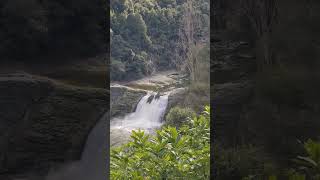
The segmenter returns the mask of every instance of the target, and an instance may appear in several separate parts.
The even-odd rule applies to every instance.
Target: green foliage
[[[120,61],[116,60],[112,60],[111,62],[110,69],[111,74],[110,72],[110,74],[112,79],[118,80],[122,79],[123,75],[124,77],[125,72],[125,68],[124,64]]]
[[[183,101],[184,106],[189,107],[195,111],[196,112],[201,112],[203,107],[202,108],[202,104],[209,104],[210,102],[210,84],[208,83],[196,82],[192,82],[189,86],[185,96],[184,103]]]
[[[310,165],[313,165],[311,166],[320,173],[320,143],[313,141],[310,138],[308,141],[304,143],[304,147],[308,155],[308,157],[299,157],[299,158],[304,160],[308,162],[309,162]]]
[[[111,37],[111,57],[125,64],[125,73],[122,79],[129,79],[138,78],[145,74],[150,74],[155,67],[168,67],[170,64],[170,56],[172,57],[173,52],[172,50],[175,46],[175,42],[170,39],[177,31],[179,27],[178,21],[176,21],[177,17],[177,13],[175,8],[163,8],[159,7],[158,2],[153,0],[147,1],[135,1],[124,0],[120,1],[111,1],[111,27],[113,34]],[[152,60],[153,62],[141,61],[142,57],[134,57],[137,55],[141,55],[142,51],[144,54],[143,59],[148,59],[148,61]],[[135,58],[132,62],[128,60]],[[117,79],[111,78],[113,80]]]
[[[182,25],[182,17],[185,10],[184,7],[184,1],[168,0],[163,0],[159,1],[153,0],[122,0],[120,1],[112,0],[110,13],[111,19],[111,27],[112,31],[111,40],[111,56],[112,58],[122,62],[125,66],[125,73],[123,77],[123,80],[140,77],[142,72],[150,73],[154,70],[168,70],[168,68],[176,68],[178,64],[174,61],[178,56],[182,56],[185,53],[183,47],[179,41],[179,36],[181,35]],[[133,62],[128,60],[144,51],[146,54],[145,58],[152,62],[147,62],[148,66],[140,66],[141,64],[137,62],[137,67],[132,67]],[[208,14],[209,9],[205,9],[198,5],[199,14]],[[128,56],[128,52],[132,52],[133,56]],[[207,19],[206,23],[208,24],[209,20]],[[194,4],[201,4],[200,2]],[[111,78],[111,80],[117,80],[112,78]]]
[[[177,127],[179,127],[183,124],[189,119],[187,118],[191,118],[195,117],[195,113],[192,109],[188,108],[172,107],[169,112],[166,116],[166,124]]]
[[[295,160],[299,167],[297,168],[299,172],[304,174],[308,177],[309,177],[313,179],[320,179],[320,143],[310,139],[304,143],[304,148],[306,152],[306,156],[298,156]]]
[[[139,49],[143,49],[147,48],[151,45],[151,41],[147,34],[147,27],[141,15],[137,13],[138,14],[129,14],[127,17],[125,29],[126,29],[122,34],[123,37],[128,40],[129,43],[134,47]]]
[[[121,13],[129,9],[130,5],[130,1],[128,0],[111,0],[110,3],[111,8],[115,11]]]
[[[162,179],[209,179],[210,167],[210,108],[206,107],[204,113],[189,120],[179,129],[169,126],[164,127],[156,132],[156,135],[148,135],[143,131],[132,131],[131,140],[130,142],[118,148],[111,149],[111,179]]]

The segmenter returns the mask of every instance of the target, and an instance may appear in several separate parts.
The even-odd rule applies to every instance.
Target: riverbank
[[[114,81],[110,83],[110,87],[117,86],[124,86],[135,89],[150,91],[168,91],[173,89],[174,88],[181,87],[185,85],[188,80],[187,75],[185,74],[179,73],[178,71],[174,70],[169,70],[167,71],[161,71],[137,80],[129,81],[124,81],[118,82],[120,81]]]

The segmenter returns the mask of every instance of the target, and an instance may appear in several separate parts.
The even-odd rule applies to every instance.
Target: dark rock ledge
[[[9,179],[10,175],[15,174],[22,174],[27,172],[34,171],[45,174],[53,164],[65,162],[79,159],[87,137],[90,131],[101,117],[109,108],[109,94],[108,90],[95,88],[88,88],[78,87],[62,84],[46,78],[34,76],[27,74],[2,74],[0,77],[0,179]]]

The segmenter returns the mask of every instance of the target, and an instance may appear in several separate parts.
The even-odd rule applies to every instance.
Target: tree
[[[186,3],[184,4],[184,8],[182,20],[182,26],[179,30],[179,39],[181,46],[179,52],[177,52],[178,56],[177,55],[176,63],[182,68],[187,70],[191,77],[191,80],[195,82],[198,80],[197,72],[202,70],[198,68],[200,63],[198,55],[200,51],[205,47],[205,45],[209,40],[208,36],[202,36],[200,30],[204,29],[204,24],[201,23],[202,14],[203,13],[194,7],[200,7],[194,1],[190,0],[186,0]],[[179,56],[181,51],[184,52],[185,56]],[[204,31],[205,34],[208,35],[209,29],[206,30],[208,31]],[[206,27],[209,28],[209,26]]]
[[[147,34],[147,27],[145,23],[145,22],[140,14],[134,14],[132,13],[128,15],[126,23],[126,31],[124,35],[127,40],[133,45],[136,45],[139,49],[147,48],[151,45],[151,41],[148,35]]]
[[[117,12],[118,13],[123,13],[123,12],[128,10],[130,9],[131,1],[129,0],[111,0],[110,3],[111,9]]]

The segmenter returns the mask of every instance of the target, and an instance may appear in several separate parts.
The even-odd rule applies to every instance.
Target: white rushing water
[[[107,122],[109,117],[109,113],[106,113],[99,121],[89,134],[82,155],[81,160],[67,164],[57,169],[52,170],[47,176],[46,180],[93,180],[108,179],[106,171],[107,171],[107,167],[106,160],[107,156],[106,152],[107,144]],[[156,94],[154,93],[149,93],[141,99],[138,104],[135,112],[129,114],[122,118],[115,118],[110,121],[110,132],[111,146],[115,144],[122,144],[129,138],[131,131],[139,129],[144,130],[150,133],[162,125],[162,121],[168,102],[168,94],[161,96],[157,99],[154,98],[150,103],[147,102],[149,97]]]
[[[129,137],[132,130],[136,130],[140,129],[150,133],[162,125],[162,121],[168,102],[168,94],[159,97],[158,99],[154,98],[151,103],[147,102],[149,97],[152,95],[156,96],[154,92],[149,93],[140,100],[135,111],[135,112],[129,114],[122,118],[114,118],[111,120],[110,127],[111,132],[110,136],[111,140],[111,146],[120,144],[126,141]]]

